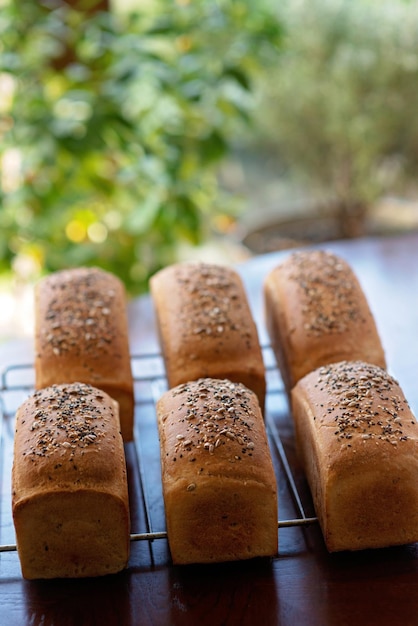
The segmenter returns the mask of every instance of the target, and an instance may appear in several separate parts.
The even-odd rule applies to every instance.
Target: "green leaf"
[[[126,220],[125,225],[129,233],[136,235],[140,235],[149,231],[159,212],[161,207],[160,194],[157,192],[151,192],[144,200],[142,204],[134,208]]]
[[[226,0],[179,3],[157,0],[139,8],[137,14],[86,13],[66,3],[37,3],[30,0],[6,3],[0,18],[0,69],[12,77],[15,89],[1,126],[0,161],[3,165],[9,152],[18,151],[18,171],[1,192],[0,266],[11,268],[22,251],[22,242],[36,241],[45,256],[45,272],[70,265],[98,263],[121,276],[131,291],[144,290],[149,273],[175,259],[182,240],[198,243],[209,232],[212,218],[227,205],[215,171],[230,150],[236,136],[252,118],[250,98],[255,82],[266,70],[266,50],[273,49],[265,14],[248,2]],[[106,241],[98,245],[87,238],[77,245],[68,235],[67,225],[79,214],[96,216],[98,221],[113,211],[120,217],[109,222]],[[16,216],[18,211],[22,219],[2,219],[6,216]]]

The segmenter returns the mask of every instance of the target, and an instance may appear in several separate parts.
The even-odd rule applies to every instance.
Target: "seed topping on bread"
[[[231,462],[239,461],[246,455],[251,456],[255,445],[252,435],[252,424],[255,416],[250,404],[251,393],[244,385],[226,380],[204,379],[180,385],[173,391],[173,395],[182,397],[182,401],[178,408],[179,417],[175,415],[173,411],[164,416],[163,421],[169,418],[187,422],[186,435],[178,434],[173,461],[186,455],[189,461],[195,462],[195,450],[201,448],[211,455],[216,454],[217,450],[228,444]]]
[[[45,316],[45,322],[42,332],[43,347],[50,346],[53,352],[57,356],[69,351],[79,353],[80,339],[82,339],[83,351],[99,355],[106,351],[113,338],[113,329],[109,318],[116,296],[115,289],[101,289],[101,270],[94,268],[80,268],[76,270],[64,270],[48,277],[50,287],[57,295],[52,298]]]
[[[396,380],[385,371],[377,366],[359,361],[355,362],[346,361],[319,368],[317,382],[315,386],[320,392],[327,391],[330,399],[327,406],[327,413],[334,416],[335,426],[335,434],[339,441],[346,441],[356,437],[360,438],[364,441],[371,439],[388,442],[394,445],[407,440],[408,436],[403,433],[403,413],[409,409],[408,402],[399,391],[399,386]],[[321,403],[321,409],[325,406]],[[413,426],[417,423],[412,421]]]
[[[320,335],[326,333],[341,333],[346,331],[348,326],[354,322],[358,323],[363,321],[356,299],[356,291],[357,287],[354,277],[343,276],[345,265],[337,256],[322,250],[306,252],[302,251],[293,253],[291,257],[295,267],[292,271],[291,277],[302,291],[304,295],[304,303],[301,308],[306,320],[304,327],[307,334]]]
[[[28,449],[22,454],[34,457],[41,457],[56,453],[73,456],[77,450],[82,452],[87,448],[99,444],[104,434],[103,415],[100,405],[106,400],[102,392],[86,384],[75,383],[67,385],[56,385],[34,392],[33,400],[36,411],[33,415],[29,430],[33,434],[28,439]]]
[[[231,316],[231,307],[235,310],[241,306],[237,286],[223,266],[205,263],[199,263],[195,265],[199,271],[192,275],[188,271],[187,263],[184,267],[180,263],[176,270],[176,278],[179,284],[193,296],[190,300],[189,306],[185,307],[181,314],[185,334],[203,338],[207,336],[222,338],[223,334],[238,332],[246,339],[249,348],[251,334],[245,326],[236,323]]]

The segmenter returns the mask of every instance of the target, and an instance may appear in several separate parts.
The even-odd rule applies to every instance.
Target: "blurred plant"
[[[195,244],[207,236],[220,216],[233,215],[237,204],[219,188],[215,166],[228,152],[229,141],[241,123],[251,122],[252,82],[276,52],[281,33],[277,22],[267,10],[252,7],[250,0],[186,1],[156,0],[136,14],[81,10],[82,2],[2,0],[0,19],[0,270],[14,269],[28,276],[73,265],[97,264],[118,274],[133,293],[145,290],[150,273],[175,260],[178,243],[185,240]]]
[[[383,194],[395,191],[416,180],[418,156],[418,4],[414,2],[373,2],[369,0],[296,0],[281,3],[278,11],[285,33],[282,53],[264,88],[264,100],[260,115],[267,139],[291,172],[295,172],[332,202],[331,209],[340,217],[341,235],[350,236],[361,234],[370,207]]]

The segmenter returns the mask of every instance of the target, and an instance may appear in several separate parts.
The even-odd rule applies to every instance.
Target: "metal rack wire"
[[[34,379],[33,364],[23,363],[7,366],[2,373],[0,380],[0,442],[3,436],[2,431],[4,424],[13,420],[14,413],[22,399],[34,390]],[[141,385],[141,393],[136,394],[136,406],[154,405],[166,385],[162,356],[157,352],[136,354],[131,356],[135,385]],[[278,427],[270,415],[266,411],[266,426],[269,436],[270,443],[274,446],[292,498],[297,515],[291,519],[278,520],[278,529],[296,526],[306,526],[317,522],[317,518],[307,515],[292,472],[291,465],[288,460]],[[166,531],[153,531],[152,526],[147,495],[146,480],[146,470],[143,464],[140,453],[138,456],[139,479],[143,496],[147,531],[130,534],[131,541],[151,541],[168,538]],[[270,350],[270,346],[262,346],[266,364],[267,386],[267,396],[285,394],[284,389]],[[2,544],[0,548],[0,553],[17,551],[16,544]]]

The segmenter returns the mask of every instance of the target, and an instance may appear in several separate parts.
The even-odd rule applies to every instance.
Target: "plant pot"
[[[279,220],[262,225],[247,232],[242,239],[242,243],[254,254],[260,254],[322,242],[341,238],[341,231],[339,222],[337,218],[333,216],[309,216],[305,217],[300,217],[288,220]]]

